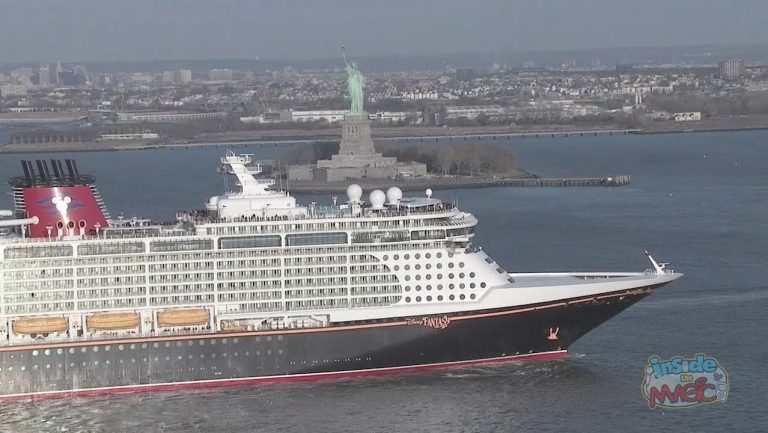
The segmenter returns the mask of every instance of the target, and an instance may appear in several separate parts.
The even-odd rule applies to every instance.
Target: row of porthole
[[[448,296],[448,300],[452,301],[456,300],[457,296],[455,295],[452,294]],[[427,302],[431,302],[434,298],[429,294],[424,300]],[[422,302],[422,296],[416,296],[413,300],[416,302]],[[464,294],[460,294],[458,297],[459,300],[464,300],[468,297]],[[437,302],[445,300],[443,295],[439,295],[436,298]],[[470,294],[469,299],[473,300],[477,299],[475,294]],[[405,300],[406,303],[410,303],[412,301],[411,297],[406,297]]]
[[[7,371],[11,372],[15,371],[13,366],[7,367]],[[111,360],[104,360],[104,365],[111,365]],[[142,358],[142,362],[146,362],[150,361],[148,357]],[[250,351],[245,351],[243,356],[250,356]],[[87,362],[83,361],[81,364],[82,368],[87,366]],[[159,362],[161,358],[157,357],[153,357],[155,362]],[[191,354],[187,356],[190,361],[195,357]],[[20,368],[21,372],[26,370],[26,366],[21,366]],[[259,356],[262,354],[260,350],[256,350],[256,355]],[[199,354],[200,359],[204,359],[206,354]],[[96,367],[100,362],[97,360],[92,363]],[[212,359],[216,358],[216,354],[214,353],[209,356]],[[238,351],[232,353],[236,357],[240,355]],[[74,368],[76,363],[70,362],[70,367]],[[271,355],[273,350],[267,350],[266,354]],[[166,356],[164,361],[170,361],[170,356]],[[33,370],[39,369],[39,365],[34,365]],[[225,358],[229,355],[225,352],[221,356]],[[136,359],[132,358],[130,363],[136,363]],[[51,365],[46,363],[46,369],[50,369]],[[284,350],[278,350],[278,354],[283,354]],[[182,360],[183,356],[177,356],[177,360]],[[120,358],[119,363],[123,365],[124,360]],[[58,368],[63,368],[62,364],[58,364]],[[0,372],[2,372],[2,367],[0,367]]]
[[[47,356],[52,354],[51,349],[44,349],[43,354]],[[134,350],[139,346],[136,344],[131,344],[128,346],[130,350]],[[145,349],[149,348],[149,343],[142,343],[140,348]],[[36,356],[40,355],[40,350],[33,350],[31,355]],[[106,345],[102,349],[107,352],[111,350],[111,345]],[[118,350],[125,350],[126,345],[118,344]],[[80,350],[83,354],[88,351],[88,347],[81,347]],[[68,352],[73,355],[76,351],[76,348],[69,348]],[[91,351],[96,352],[100,350],[98,346],[93,346]],[[56,353],[60,355],[64,353],[63,349],[56,349]],[[183,343],[180,341],[176,341],[176,347],[182,347]],[[233,338],[231,342],[235,344],[239,342],[239,338]],[[156,342],[152,344],[153,348],[159,348],[160,344]],[[228,338],[221,339],[221,344],[227,344]],[[165,342],[164,346],[167,348],[171,347],[171,342]],[[209,340],[211,345],[216,345],[216,340],[214,339]],[[204,345],[206,340],[198,340],[199,345]],[[188,346],[192,346],[195,342],[189,339]],[[266,341],[272,341],[272,337],[267,335]],[[282,336],[277,336],[278,341],[282,341],[284,337]],[[261,337],[256,337],[255,342],[261,342]]]
[[[447,276],[447,279],[454,279],[457,275],[453,273],[449,273]],[[427,274],[423,276],[427,280],[431,280],[433,276],[432,274]],[[413,278],[418,281],[422,279],[422,274],[418,274]],[[462,272],[458,274],[458,277],[462,279],[466,277],[466,274]],[[443,279],[444,275],[442,274],[437,274],[435,275],[438,280]],[[410,275],[407,275],[404,277],[405,281],[410,281],[411,277]],[[473,271],[468,275],[473,279],[476,275]]]
[[[404,270],[411,270],[411,265],[407,264],[402,266]],[[416,264],[412,267],[416,270],[420,270],[422,266],[421,264]],[[428,270],[432,268],[432,264],[428,263],[424,265],[424,268]],[[438,263],[434,266],[438,269],[443,269],[443,263]],[[451,262],[447,265],[449,269],[453,269],[455,266],[453,262]],[[459,268],[465,268],[465,263],[463,262],[459,262]],[[400,265],[394,265],[393,268],[396,271],[400,270]]]
[[[422,258],[420,253],[415,253],[413,258],[417,260]],[[429,253],[425,253],[424,256],[425,259],[431,259],[433,254]],[[443,257],[442,252],[435,253],[435,257],[439,259]],[[410,260],[411,258],[410,254],[404,254],[403,257],[404,260]],[[392,258],[395,260],[400,260],[400,255],[395,253]],[[386,261],[390,259],[389,255],[384,255],[382,259]],[[453,258],[454,254],[449,252],[447,255],[448,258]]]
[[[455,283],[451,283],[447,285],[449,290],[453,290],[457,287]],[[418,291],[422,291],[422,285],[417,285],[413,287],[413,290]],[[427,291],[431,291],[433,288],[433,286],[429,284],[423,287]],[[459,289],[464,289],[468,286],[464,283],[459,283],[458,286]],[[437,284],[435,288],[439,291],[439,290],[443,290],[444,287],[443,284]],[[474,289],[478,286],[473,282],[469,284],[469,289]],[[407,293],[412,290],[412,286],[405,286],[404,289]],[[482,282],[479,287],[486,288],[486,282]]]

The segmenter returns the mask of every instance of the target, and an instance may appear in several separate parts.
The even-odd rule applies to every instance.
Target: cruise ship
[[[454,204],[433,197],[431,189],[416,197],[405,197],[398,187],[364,193],[358,185],[349,185],[346,200],[300,206],[292,195],[274,188],[274,180],[261,178],[261,167],[251,156],[228,153],[220,159],[219,170],[238,180],[236,191],[209,198],[201,210],[178,212],[174,223],[156,224],[144,219],[111,218],[91,176],[81,174],[74,160],[22,161],[23,175],[11,179],[15,210],[2,212],[0,240],[0,399],[21,399],[227,386],[396,373],[476,364],[564,357],[573,341],[680,275],[648,255],[652,267],[642,272],[509,273],[472,241],[478,220]]]

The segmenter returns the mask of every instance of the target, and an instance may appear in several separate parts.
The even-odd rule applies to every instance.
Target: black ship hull
[[[242,385],[263,382],[312,380],[352,376],[383,374],[492,362],[564,357],[572,343],[591,330],[654,291],[658,285],[586,298],[560,300],[550,303],[503,309],[359,323],[336,324],[325,328],[198,335],[181,335],[0,347],[0,399],[21,399]]]

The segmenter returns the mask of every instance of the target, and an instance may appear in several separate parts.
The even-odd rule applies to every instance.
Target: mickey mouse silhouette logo
[[[71,203],[72,199],[68,196],[60,197],[62,196],[54,196],[51,201],[55,206],[60,215],[65,217],[70,203]]]

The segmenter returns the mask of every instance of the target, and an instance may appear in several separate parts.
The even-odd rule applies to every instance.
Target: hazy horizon
[[[768,43],[768,28],[762,24],[768,13],[768,4],[741,0],[723,3],[688,0],[648,0],[640,4],[619,4],[605,0],[583,0],[579,2],[553,0],[531,3],[519,0],[480,0],[471,3],[451,4],[436,0],[422,0],[416,4],[402,0],[377,3],[343,0],[282,4],[262,1],[224,0],[215,3],[198,0],[153,2],[145,0],[115,3],[87,0],[64,2],[52,0],[0,0],[3,20],[0,29],[0,64],[61,60],[67,62],[103,62],[204,59],[239,59],[312,60],[338,56],[339,45],[344,42],[355,56],[405,56],[483,52],[584,50],[623,47],[726,46],[757,45]]]

